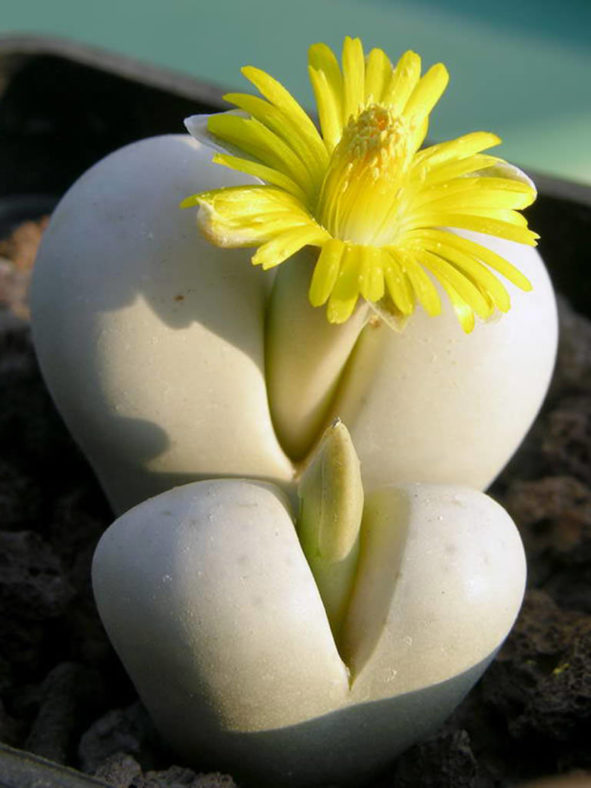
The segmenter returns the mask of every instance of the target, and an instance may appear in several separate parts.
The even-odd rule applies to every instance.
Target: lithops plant
[[[409,484],[382,487],[364,496],[358,459],[345,426],[338,423],[329,428],[300,484],[300,507],[296,510],[277,486],[250,480],[218,479],[181,486],[139,504],[118,519],[103,535],[94,558],[93,581],[99,611],[114,645],[160,731],[188,763],[226,769],[251,786],[299,786],[349,784],[357,786],[446,718],[487,666],[510,629],[521,603],[525,580],[525,561],[519,534],[506,512],[486,495],[462,486]]]
[[[279,83],[255,68],[244,71],[265,98],[236,94],[228,97],[240,110],[187,120],[188,129],[203,142],[179,135],[143,140],[110,155],[81,177],[58,206],[39,252],[32,292],[34,338],[43,373],[63,416],[92,463],[115,509],[120,511],[177,483],[228,475],[267,479],[288,487],[328,424],[337,416],[347,424],[359,453],[365,487],[397,481],[452,482],[484,489],[511,456],[537,412],[551,376],[558,327],[553,292],[531,233],[518,209],[532,202],[536,190],[524,174],[483,151],[500,140],[482,131],[420,150],[431,110],[448,82],[446,69],[439,63],[421,77],[419,56],[407,52],[395,68],[380,49],[364,58],[359,40],[345,40],[342,72],[332,52],[322,44],[310,48],[310,72],[318,100],[320,131]],[[250,252],[227,247],[259,246],[252,259],[266,274],[248,264]],[[212,245],[195,231],[193,205],[199,206],[199,223]]]
[[[116,511],[125,513],[105,533],[94,556],[93,581],[99,610],[111,638],[157,725],[186,761],[230,769],[254,785],[302,786],[337,781],[358,784],[447,716],[491,660],[513,623],[523,594],[525,567],[521,542],[507,513],[482,493],[518,446],[542,402],[552,371],[558,334],[553,290],[521,210],[535,198],[535,187],[521,171],[484,152],[501,140],[482,131],[422,149],[430,113],[447,85],[447,70],[439,63],[422,76],[419,56],[407,51],[396,66],[377,48],[365,56],[359,40],[345,39],[342,66],[322,43],[310,49],[309,69],[318,104],[319,128],[279,83],[256,68],[243,71],[262,96],[230,94],[236,110],[186,121],[190,134],[145,139],[112,154],[85,174],[61,201],[43,240],[33,284],[34,337],[41,365],[58,407],[92,463]]]

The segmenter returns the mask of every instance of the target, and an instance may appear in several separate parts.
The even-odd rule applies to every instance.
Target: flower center
[[[351,117],[343,132],[342,138],[333,153],[321,188],[316,214],[317,220],[335,238],[363,245],[380,245],[393,242],[396,235],[396,220],[402,207],[401,199],[406,172],[414,151],[411,143],[412,131],[408,122],[402,116],[396,116],[385,106],[371,104],[356,117]]]

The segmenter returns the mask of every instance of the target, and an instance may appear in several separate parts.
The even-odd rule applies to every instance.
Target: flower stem
[[[308,291],[317,252],[308,248],[300,252],[286,264],[278,267],[270,299],[266,329],[266,377],[271,413],[278,438],[285,452],[295,461],[303,459],[317,441],[327,424],[330,406],[337,390],[339,380],[353,348],[368,318],[368,306],[363,303],[346,323],[338,325],[328,323],[324,308],[313,308],[308,301]]]

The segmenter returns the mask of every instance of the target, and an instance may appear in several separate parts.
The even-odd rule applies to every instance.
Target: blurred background
[[[361,36],[366,49],[379,45],[395,60],[408,47],[422,54],[425,66],[443,60],[451,74],[451,83],[432,119],[430,137],[434,142],[479,128],[496,132],[505,140],[499,154],[533,172],[557,176],[585,184],[591,184],[591,6],[589,0],[498,0],[486,4],[468,0],[214,0],[51,0],[0,0],[0,60],[14,62],[15,55],[41,51],[97,66],[211,105],[219,101],[223,89],[242,89],[247,85],[238,71],[243,64],[257,65],[276,76],[309,108],[313,103],[306,70],[306,48],[320,39],[339,51],[344,35]]]

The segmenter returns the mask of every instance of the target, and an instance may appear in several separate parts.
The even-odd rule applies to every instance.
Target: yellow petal
[[[413,176],[419,183],[421,187],[427,189],[441,184],[450,182],[454,179],[493,167],[497,164],[502,161],[500,158],[485,154],[475,154],[461,159],[452,159],[441,164],[432,166],[428,171],[419,167],[413,169]]]
[[[370,51],[367,61],[365,85],[365,101],[367,104],[372,103],[381,103],[384,90],[392,75],[393,69],[392,63],[383,50],[375,48]]]
[[[478,153],[501,143],[501,139],[496,135],[488,132],[473,132],[448,141],[431,146],[417,154],[412,170],[418,170],[422,177],[426,178],[430,170],[453,160],[460,160]]]
[[[444,224],[444,218],[459,216],[477,217],[498,220],[517,227],[527,227],[527,221],[524,216],[516,211],[503,208],[481,207],[468,203],[461,209],[456,210],[448,209],[446,202],[442,201],[441,203],[437,202],[432,205],[417,208],[415,211],[406,213],[400,227],[409,227],[414,226],[418,227]],[[453,226],[448,223],[446,226]]]
[[[360,39],[345,37],[342,56],[343,68],[344,105],[343,120],[344,125],[351,116],[357,115],[364,102],[365,94],[365,63],[363,50]]]
[[[429,225],[459,228],[471,230],[485,234],[491,235],[535,247],[539,235],[525,227],[516,225],[505,220],[493,218],[487,215],[480,215],[465,213],[432,212],[429,216]]]
[[[287,116],[283,112],[259,97],[245,94],[226,94],[224,98],[246,112],[269,129],[288,145],[308,170],[312,181],[316,183],[320,182],[327,163],[327,151],[319,137],[323,159],[319,158],[317,149],[311,145],[292,118]]]
[[[408,100],[415,88],[420,77],[421,63],[420,57],[415,53],[411,51],[407,51],[400,59],[384,92],[383,99],[384,104],[389,105],[394,115],[402,114]]]
[[[446,244],[473,256],[481,261],[486,265],[499,273],[518,287],[525,291],[532,291],[532,286],[529,280],[514,266],[505,259],[488,248],[470,239],[467,239],[445,231],[433,229],[428,231],[429,236]]]
[[[252,259],[253,265],[260,265],[266,270],[283,262],[306,245],[320,245],[328,239],[328,234],[315,223],[311,222],[306,225],[287,230],[266,243],[259,247]]]
[[[310,223],[310,217],[302,208],[298,201],[284,191],[266,186],[244,186],[225,188],[199,194],[194,198],[188,198],[183,204],[188,204],[196,199],[200,207],[198,218],[199,225],[206,237],[217,245],[230,248],[250,245],[266,241],[276,233]]]
[[[430,316],[435,316],[441,313],[441,302],[436,288],[431,280],[420,265],[413,258],[411,253],[407,253],[402,250],[396,250],[399,259],[413,289],[416,299]]]
[[[258,185],[247,185],[243,186],[225,187],[201,193],[195,196],[199,204],[210,203],[215,205],[217,209],[243,216],[263,214],[270,211],[283,210],[298,214],[307,215],[299,201],[291,195],[280,189],[272,186]]]
[[[330,323],[343,323],[351,316],[359,296],[359,278],[360,260],[359,249],[353,245],[346,248],[336,282],[328,301],[327,312],[327,318]]]
[[[456,315],[464,332],[468,334],[472,332],[475,326],[475,321],[474,312],[469,305],[448,282],[441,280],[441,283],[447,294],[451,302]]]
[[[307,196],[299,186],[288,176],[281,172],[267,166],[251,160],[232,156],[228,154],[215,154],[211,160],[215,163],[223,165],[233,170],[239,171],[260,179],[264,181],[288,192],[303,203],[307,200]]]
[[[500,311],[507,312],[511,305],[509,294],[501,282],[491,271],[472,256],[448,243],[430,239],[424,236],[418,238],[416,242],[424,249],[438,255],[452,264],[468,277],[482,292],[487,294]]]
[[[325,73],[309,67],[309,76],[314,91],[322,133],[327,151],[331,153],[339,142],[342,132],[341,103],[328,81]]]
[[[313,188],[313,182],[308,170],[289,145],[259,121],[230,114],[225,113],[211,116],[208,122],[208,129],[217,136],[258,159],[264,164],[285,173],[307,192]]]
[[[421,121],[428,116],[439,100],[446,88],[449,81],[449,75],[444,65],[440,63],[432,66],[420,80],[413,91],[404,109],[404,114],[410,118],[414,118],[416,122]]]
[[[395,250],[389,250],[385,252],[386,258],[386,262],[384,274],[389,293],[393,302],[403,315],[410,315],[414,307],[414,302],[413,293],[400,261],[398,254]]]
[[[479,317],[486,319],[491,316],[493,310],[490,302],[469,279],[440,257],[423,249],[417,249],[415,253],[421,264],[431,271],[442,285],[449,284],[458,295]]]
[[[329,151],[335,147],[341,135],[343,126],[343,80],[340,68],[336,57],[330,48],[321,42],[310,47],[308,55],[309,70],[318,106],[322,132]],[[325,128],[325,120],[331,121]],[[313,77],[313,73],[318,75]]]
[[[473,207],[496,209],[500,208],[521,209],[530,205],[535,199],[535,192],[527,183],[507,178],[501,178],[475,175],[471,177],[461,177],[437,186],[431,186],[416,193],[408,212],[419,206],[436,206],[438,210],[454,210]]]
[[[265,72],[252,66],[243,67],[242,72],[269,102],[279,111],[287,126],[284,130],[283,138],[298,137],[309,149],[309,155],[315,159],[318,165],[326,167],[327,159],[326,149],[316,127],[307,113],[293,97],[280,83]]]
[[[372,246],[360,247],[361,264],[359,273],[360,293],[365,299],[372,302],[378,302],[384,295],[385,290],[384,271],[384,252],[380,249]]]
[[[471,333],[475,326],[475,322],[474,311],[471,305],[460,294],[447,277],[440,275],[437,278],[449,298],[457,318],[462,328],[465,333]]]
[[[309,300],[312,306],[317,307],[323,305],[329,297],[332,291],[338,276],[341,266],[341,262],[345,249],[345,243],[336,239],[330,239],[323,246],[315,266],[309,290]]]

